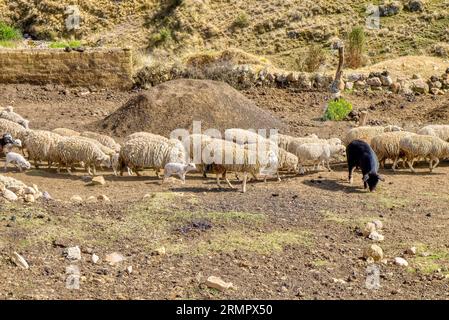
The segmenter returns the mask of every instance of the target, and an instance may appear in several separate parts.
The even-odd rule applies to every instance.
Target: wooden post
[[[333,44],[333,48],[338,50],[339,57],[339,61],[337,69],[334,80],[331,86],[331,92],[333,96],[331,97],[335,100],[339,99],[341,94],[340,92],[340,88],[342,83],[342,79],[344,62],[344,43],[338,40]]]
[[[361,111],[359,122],[359,126],[365,126],[367,122],[368,116],[368,111]]]

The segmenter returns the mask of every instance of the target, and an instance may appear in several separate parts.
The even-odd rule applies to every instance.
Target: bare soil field
[[[425,164],[419,166],[415,175],[404,169],[393,172],[388,167],[380,172],[386,179],[374,193],[364,192],[360,173],[356,175],[354,185],[348,185],[345,164],[335,165],[333,172],[309,172],[301,176],[286,175],[282,181],[252,182],[245,194],[235,190],[217,188],[213,179],[205,180],[198,174],[189,175],[185,185],[175,180],[162,186],[152,171],[141,177],[114,177],[111,171],[100,172],[105,176],[106,186],[88,187],[81,177],[86,174],[78,169],[72,177],[65,173],[57,174],[55,169],[35,168],[22,173],[10,168],[6,174],[49,192],[54,200],[32,203],[0,203],[0,299],[317,299],[449,299],[449,165],[444,161],[431,175]],[[0,106],[13,105],[16,111],[29,119],[32,128],[49,129],[64,127],[80,130],[90,128],[139,93],[127,92],[73,90],[51,86],[0,85]],[[291,134],[315,133],[323,137],[341,137],[354,122],[323,122],[319,120],[328,95],[321,93],[297,93],[291,90],[255,88],[243,92],[246,97],[287,124]],[[431,96],[408,97],[370,92],[344,95],[358,109],[369,109],[370,120],[378,123],[399,124],[410,131],[428,123],[447,123],[449,114],[448,96]],[[385,240],[380,243],[388,262],[379,264],[381,289],[373,290],[366,289],[367,265],[362,251],[374,242],[359,235],[365,223],[375,219],[383,221]],[[79,290],[66,289],[66,267],[78,265],[81,276]],[[212,274],[232,283],[234,288],[222,292],[206,287],[203,281]],[[72,203],[68,200],[75,194],[84,198],[105,194],[111,199],[111,203]],[[78,245],[82,250],[82,261],[71,262],[63,256],[65,248]],[[31,268],[24,270],[11,263],[12,252],[19,252],[28,262]],[[125,260],[112,266],[105,261],[105,256],[115,251],[124,256]],[[394,257],[404,257],[409,263],[408,268],[393,264]],[[412,245],[417,248],[417,255],[404,254]],[[92,253],[98,255],[100,259],[95,265],[91,260]]]

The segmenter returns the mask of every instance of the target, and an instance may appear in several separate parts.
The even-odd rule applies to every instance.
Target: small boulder
[[[7,189],[5,189],[2,193],[2,195],[6,200],[11,201],[16,201],[18,199],[17,195],[13,192]]]
[[[52,200],[52,198],[50,194],[46,191],[44,191],[42,195],[43,199],[47,201]]]
[[[372,222],[368,222],[365,227],[362,233],[364,234],[362,235],[366,237],[368,236],[372,233],[376,231],[376,225]]]
[[[406,267],[408,266],[408,262],[403,258],[399,257],[395,257],[394,259],[394,263],[399,266]]]
[[[25,202],[31,203],[35,202],[35,198],[33,194],[26,194],[24,198]]]
[[[105,261],[107,262],[111,265],[115,265],[121,262],[125,259],[120,253],[114,252],[107,255],[106,254]]]
[[[92,259],[92,263],[96,264],[99,260],[99,256],[95,254],[92,254],[91,261]]]
[[[382,221],[378,220],[373,220],[372,222],[375,226],[378,231],[383,229],[383,225]]]
[[[34,195],[36,194],[36,190],[34,188],[30,187],[26,187],[24,190],[24,194],[27,195],[29,194]]]
[[[86,199],[86,203],[93,203],[97,202],[97,198],[94,196],[90,196]]]
[[[106,184],[106,182],[103,176],[97,176],[91,179],[93,180],[88,184],[94,186],[100,185],[102,186]]]
[[[411,247],[407,249],[406,252],[408,254],[412,255],[416,255],[417,251],[417,248],[415,247]]]
[[[101,195],[97,197],[97,200],[101,202],[110,203],[111,203],[111,200],[105,195]]]
[[[83,200],[79,195],[75,195],[71,197],[70,200],[71,202],[78,203],[82,202]]]
[[[422,12],[424,9],[424,2],[421,0],[410,0],[406,3],[405,7],[408,11],[413,12]]]
[[[391,77],[389,76],[381,76],[381,79],[380,77],[383,86],[387,86],[390,87],[393,83],[393,81]]]
[[[382,260],[383,258],[383,251],[381,247],[377,245],[374,244],[365,249],[364,253],[364,257],[368,260],[370,257],[374,262],[378,262]]]
[[[366,83],[370,86],[373,87],[381,87],[382,85],[382,84],[381,80],[377,77],[374,77],[367,79]]]
[[[411,86],[412,91],[421,94],[427,94],[429,91],[429,86],[424,80],[420,79],[415,79],[417,80],[413,80]]]
[[[369,234],[368,238],[374,241],[379,242],[384,241],[384,236],[380,234],[376,231],[374,231]]]
[[[224,291],[232,287],[233,285],[232,283],[228,283],[224,281],[219,277],[213,276],[209,276],[211,277],[208,277],[205,283],[209,288],[213,288],[218,290],[220,291]]]
[[[77,246],[73,247],[70,247],[65,249],[64,252],[66,258],[70,260],[81,260],[81,251],[79,247]]]

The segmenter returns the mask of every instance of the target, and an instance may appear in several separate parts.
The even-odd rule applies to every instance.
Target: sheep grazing
[[[349,183],[353,183],[353,173],[356,168],[360,168],[362,171],[364,186],[365,190],[368,187],[370,192],[374,191],[379,181],[379,180],[384,181],[384,180],[378,173],[379,164],[376,155],[370,146],[365,141],[359,140],[353,140],[346,148],[346,152],[348,167],[349,177]]]
[[[20,115],[14,112],[12,106],[9,106],[4,109],[5,110],[0,111],[0,118],[8,120],[16,123],[22,126],[23,128],[28,129],[29,129],[29,121],[24,118]]]
[[[22,168],[29,169],[31,168],[31,166],[29,162],[21,155],[17,153],[12,152],[8,152],[6,155],[5,165],[4,166],[4,170],[7,171],[7,167],[9,163],[11,163],[15,165],[19,170],[21,173],[22,169]]]
[[[185,184],[185,177],[188,172],[197,170],[195,164],[191,163],[187,164],[179,163],[167,163],[164,168],[164,175],[162,183],[163,182],[164,183],[166,179],[175,174],[181,179],[183,184]]]
[[[379,160],[381,166],[384,168],[386,159],[389,159],[393,161],[392,170],[395,171],[399,159],[404,158],[405,155],[403,151],[401,151],[400,144],[400,140],[404,137],[415,134],[410,132],[404,131],[395,131],[393,132],[386,132],[372,138],[371,142],[371,146],[373,150],[376,154]],[[405,160],[404,165],[405,167]]]
[[[317,167],[319,170],[319,164],[324,163],[328,170],[333,171],[330,167],[330,160],[335,157],[339,155],[344,155],[345,151],[345,147],[341,145],[334,145],[326,143],[308,143],[300,145],[296,151],[296,155],[297,155],[302,166],[305,162],[310,162],[313,164],[313,168]],[[305,171],[301,166],[301,172]]]
[[[56,147],[59,142],[65,139],[65,137],[50,131],[40,130],[29,130],[26,135],[23,142],[23,147],[26,148],[28,155],[28,159],[33,161],[36,168],[40,168],[38,162],[43,161],[47,161],[49,169],[53,163],[59,163],[59,158],[58,153]]]
[[[163,136],[147,132],[136,132],[126,137],[126,141],[127,141],[139,138],[143,138],[151,140],[158,140],[166,142],[170,141],[169,140],[169,139]]]
[[[449,125],[429,125],[422,128],[418,131],[418,134],[423,135],[429,135],[438,137],[443,140],[445,141],[449,141]]]
[[[301,139],[305,138],[307,142],[312,142],[320,140],[318,136],[314,134],[308,135],[304,137],[297,137],[291,136],[289,135],[279,134],[277,135],[278,143],[278,147],[289,151],[290,149],[290,144],[297,139]]]
[[[69,137],[80,136],[80,133],[74,130],[66,128],[55,128],[57,129],[53,129],[52,132],[56,133],[62,136]]]
[[[120,146],[114,139],[106,135],[100,134],[95,132],[85,131],[81,133],[82,138],[83,137],[87,137],[96,140],[103,145],[117,152],[119,152],[121,147]]]
[[[4,119],[0,119],[0,134],[10,133],[14,138],[15,138],[19,139],[23,141],[24,136],[26,135],[27,131],[24,127],[12,121]]]
[[[57,171],[59,174],[61,166],[65,166],[69,174],[71,174],[70,168],[77,163],[84,163],[87,171],[89,175],[92,175],[91,166],[93,167],[93,174],[96,175],[96,165],[110,166],[111,158],[100,150],[95,144],[88,141],[81,140],[76,137],[68,137],[62,140],[57,144],[56,148],[59,160],[58,169]]]
[[[167,163],[175,162],[178,163],[185,163],[186,159],[186,155],[184,147],[178,140],[170,140],[166,141],[154,140],[149,140],[145,138],[138,138],[127,141],[121,148],[119,157],[117,170],[122,175],[125,168],[128,168],[128,172],[131,176],[132,172],[131,169],[135,169],[138,176],[140,176],[137,170],[147,168],[151,168],[155,170],[158,177],[160,169],[164,168]]]
[[[384,127],[380,126],[363,126],[354,128],[349,130],[344,140],[345,145],[349,145],[352,141],[357,140],[362,140],[370,144],[372,138],[376,136],[385,132],[402,131],[402,128],[392,125]]]
[[[449,143],[435,136],[425,135],[408,135],[410,136],[403,137],[400,141],[400,149],[404,152],[406,160],[412,172],[416,172],[413,166],[415,160],[421,158],[425,158],[429,159],[429,168],[431,172],[436,168],[442,158],[449,157]]]

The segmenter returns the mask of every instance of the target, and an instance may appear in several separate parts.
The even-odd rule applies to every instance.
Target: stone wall
[[[126,90],[132,87],[132,54],[131,50],[125,49],[87,49],[83,52],[72,51],[66,52],[62,49],[0,49],[0,83],[26,83],[39,85],[52,84],[58,84],[73,87],[89,87],[114,88]]]

